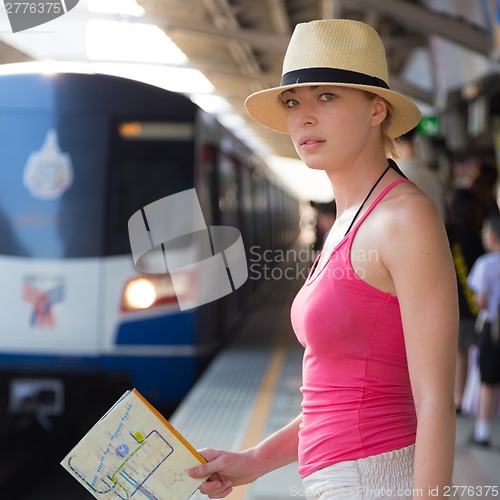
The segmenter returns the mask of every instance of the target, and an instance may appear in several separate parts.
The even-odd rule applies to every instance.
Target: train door
[[[194,126],[192,122],[130,117],[130,119],[113,119],[111,129],[105,248],[106,261],[103,275],[107,308],[104,313],[103,360],[104,371],[129,373],[133,384],[154,403],[179,400],[192,384],[196,371],[193,365],[200,352],[206,347],[199,343],[195,329],[196,309],[180,310],[176,293],[168,273],[151,274],[139,272],[134,266],[129,237],[128,224],[130,217],[148,205],[194,187]],[[149,291],[133,292],[134,284],[140,281],[152,289],[155,298],[149,303],[142,303]],[[176,249],[177,257],[196,252],[193,239]],[[183,213],[164,213],[165,225],[177,220],[182,221]],[[187,288],[196,286],[192,276],[186,276]],[[171,379],[177,379],[176,384],[171,384]],[[168,265],[176,264],[169,260]]]

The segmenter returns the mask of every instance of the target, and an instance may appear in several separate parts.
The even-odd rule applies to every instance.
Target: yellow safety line
[[[285,360],[286,354],[286,346],[290,333],[288,328],[284,328],[280,335],[264,376],[255,401],[253,411],[247,431],[243,439],[241,449],[244,450],[256,445],[263,438],[271,408]],[[228,498],[232,500],[245,500],[247,491],[250,485],[237,486]]]

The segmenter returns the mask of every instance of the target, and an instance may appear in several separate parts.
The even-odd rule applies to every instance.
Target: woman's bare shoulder
[[[385,196],[380,205],[379,215],[381,224],[383,224],[385,232],[395,235],[398,233],[407,234],[417,229],[441,230],[443,227],[443,222],[437,207],[431,198],[429,197],[413,183],[409,182],[404,182],[395,187]]]

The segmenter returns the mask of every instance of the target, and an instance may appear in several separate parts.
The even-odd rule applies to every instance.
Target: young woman
[[[245,103],[251,116],[267,127],[289,134],[301,159],[311,168],[325,170],[333,186],[338,214],[321,254],[291,308],[292,323],[299,341],[304,345],[302,413],[293,422],[253,448],[238,453],[212,449],[201,450],[208,463],[189,470],[193,477],[211,476],[199,489],[213,499],[227,496],[235,486],[248,483],[270,471],[297,460],[308,498],[450,498],[455,438],[455,415],[453,388],[458,317],[456,278],[445,231],[435,204],[412,183],[403,177],[394,162],[387,160],[394,139],[416,126],[421,116],[413,101],[389,89],[384,46],[376,32],[364,23],[348,20],[323,20],[297,25],[285,56],[281,86],[252,94]]]

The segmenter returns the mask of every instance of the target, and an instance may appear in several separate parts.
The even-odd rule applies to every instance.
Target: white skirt
[[[356,460],[341,462],[317,471],[303,478],[304,492],[307,500],[345,499],[364,500],[409,499],[430,496],[428,491],[413,491],[414,444],[404,448],[389,452]]]

